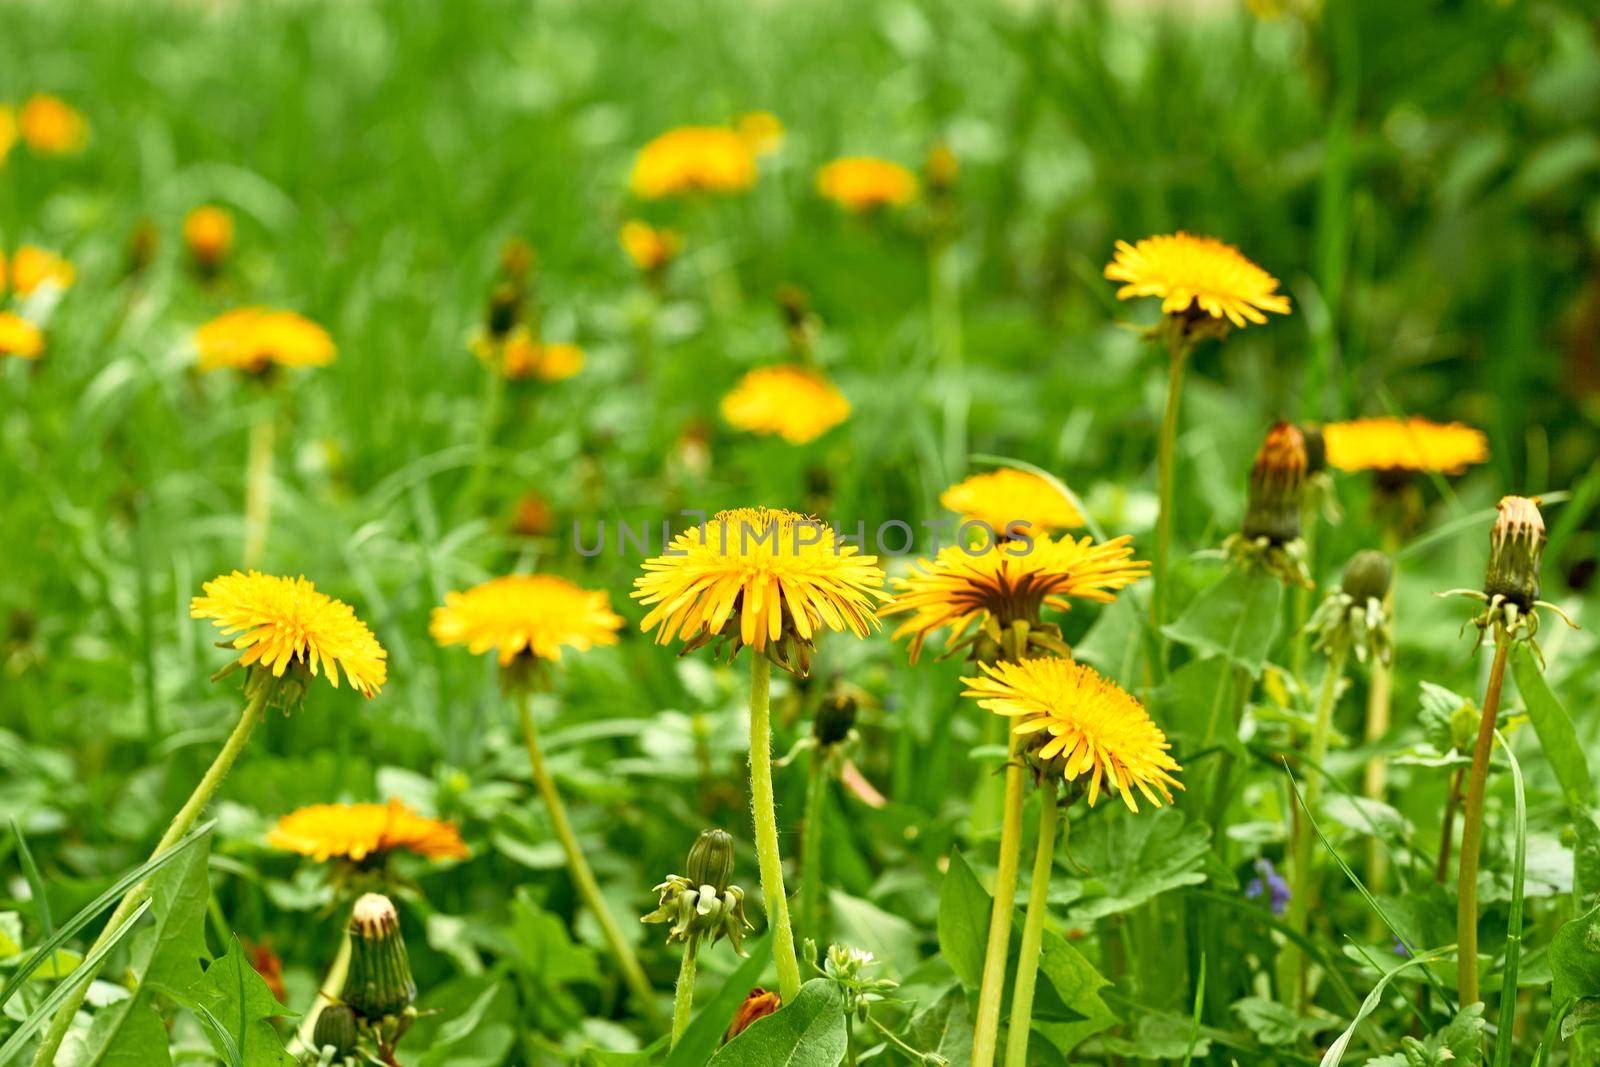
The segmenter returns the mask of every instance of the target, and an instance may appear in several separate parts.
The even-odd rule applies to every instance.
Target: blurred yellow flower
[[[721,400],[721,410],[724,417],[735,428],[756,434],[780,436],[790,444],[806,444],[846,420],[850,411],[850,403],[820,374],[799,366],[782,365],[752,370]]]
[[[954,186],[959,175],[960,166],[958,157],[946,142],[940,141],[931,147],[926,158],[924,169],[927,183],[932,190],[947,191]]]
[[[183,237],[186,249],[194,262],[203,271],[211,272],[218,268],[231,249],[234,236],[234,222],[232,214],[222,207],[207,204],[195,208],[186,215],[183,225]]]
[[[637,196],[648,199],[697,193],[739,193],[751,188],[756,178],[756,159],[750,145],[733,130],[723,127],[702,127],[688,126],[667,131],[645,145],[637,155],[630,179],[630,189]]]
[[[1326,424],[1322,430],[1329,465],[1345,471],[1375,470],[1418,471],[1459,474],[1469,465],[1487,462],[1489,455],[1487,436],[1481,431],[1461,423],[1439,424],[1417,417],[1406,418],[1376,417]]]
[[[816,178],[816,188],[821,195],[858,214],[889,206],[902,206],[915,198],[918,189],[916,177],[906,168],[890,161],[869,157],[845,157],[833,161],[820,168]]]
[[[939,499],[942,506],[961,515],[963,522],[979,522],[1003,536],[1013,523],[1026,523],[1028,531],[1037,533],[1084,526],[1083,518],[1069,500],[1049,481],[1034,474],[1012,468],[1000,468],[995,471],[973,475],[945,490]]]
[[[32,151],[42,155],[56,155],[73,153],[81,150],[88,143],[88,125],[81,113],[58,98],[44,94],[36,94],[28,99],[20,111],[19,126],[22,137]]]
[[[386,652],[349,606],[318,591],[303,577],[292,579],[267,575],[252,570],[247,574],[236,571],[203,584],[204,595],[191,599],[190,617],[211,619],[224,636],[238,634],[230,644],[242,653],[237,662],[245,668],[258,665],[280,679],[291,667],[314,676],[323,671],[336,689],[341,668],[352,687],[371,698],[387,680]]]
[[[560,659],[564,645],[580,652],[597,645],[613,645],[624,620],[612,610],[607,592],[585,590],[562,578],[545,575],[513,575],[492,580],[462,592],[447,593],[444,606],[434,608],[429,632],[440,645],[465,644],[473,655],[495,650],[500,664],[506,667],[522,654],[548,660]]]
[[[259,307],[246,307],[224,313],[197,329],[194,339],[198,351],[200,369],[205,371],[227,368],[261,374],[274,365],[285,367],[320,366],[331,363],[336,353],[332,339],[322,327],[293,312]]]
[[[1279,282],[1232,246],[1208,237],[1195,237],[1181,231],[1173,235],[1151,237],[1132,244],[1118,240],[1114,260],[1104,269],[1105,278],[1126,283],[1116,292],[1119,299],[1153,296],[1160,297],[1164,313],[1181,314],[1195,309],[1215,319],[1226,318],[1236,327],[1267,322],[1264,312],[1290,313],[1289,299],[1277,292]]]
[[[736,130],[757,157],[772,155],[781,149],[785,136],[785,128],[781,120],[770,111],[758,110],[740,115],[735,124]]]
[[[26,359],[37,359],[42,355],[44,347],[43,334],[35,324],[9,311],[0,311],[0,356],[13,356]]]
[[[1172,774],[1182,769],[1170,754],[1170,744],[1139,701],[1089,667],[1070,660],[1052,657],[981,665],[982,675],[963,679],[965,696],[975,698],[981,707],[1011,719],[1011,730],[1025,739],[1030,755],[1044,773],[1059,773],[1068,783],[1087,776],[1087,801],[1092,808],[1103,788],[1120,794],[1130,811],[1137,811],[1135,788],[1154,806],[1172,802],[1171,787],[1184,788]]]
[[[9,285],[18,296],[28,296],[43,286],[50,285],[62,290],[70,287],[75,279],[75,269],[69,261],[53,252],[31,245],[23,245],[18,248],[11,259],[9,267]],[[3,256],[0,256],[0,290],[4,289],[8,274]]]
[[[680,638],[688,651],[710,642],[732,619],[737,645],[775,656],[781,666],[803,674],[808,666],[807,650],[819,630],[849,631],[862,638],[878,626],[875,609],[884,577],[875,556],[862,556],[857,546],[837,538],[833,530],[820,520],[786,510],[757,507],[722,511],[702,525],[678,534],[665,554],[646,560],[631,596],[650,609],[640,627],[662,645]]]
[[[656,228],[643,221],[635,219],[624,222],[619,235],[621,244],[629,258],[639,270],[649,273],[661,271],[675,258],[682,246],[682,237],[676,232],[666,228]]]
[[[281,817],[266,838],[273,847],[307,856],[321,863],[336,857],[359,863],[371,859],[381,861],[393,852],[406,851],[431,859],[464,859],[470,856],[457,828],[449,822],[420,816],[397,798],[385,804],[323,804],[304,807]]]
[[[0,165],[4,164],[18,138],[17,120],[14,109],[9,105],[0,103]]]
[[[584,352],[579,346],[568,343],[544,343],[536,340],[527,326],[518,324],[498,344],[485,338],[479,339],[474,346],[478,356],[509,381],[534,378],[548,382],[563,380],[574,376],[581,371],[585,361]]]

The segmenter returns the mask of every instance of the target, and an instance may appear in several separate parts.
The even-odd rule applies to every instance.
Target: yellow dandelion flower
[[[1375,470],[1382,471],[1426,471],[1459,475],[1467,466],[1487,462],[1489,455],[1487,437],[1479,430],[1460,423],[1438,424],[1419,417],[1400,418],[1378,417],[1326,424],[1322,430],[1329,465],[1345,471]]]
[[[918,192],[917,178],[907,168],[886,160],[869,157],[845,157],[833,161],[820,168],[816,178],[817,191],[824,197],[855,213],[862,213],[883,207],[902,206],[913,200]]]
[[[322,804],[303,807],[281,817],[266,838],[271,846],[324,862],[336,857],[359,863],[372,859],[380,862],[393,852],[406,851],[431,859],[464,859],[470,856],[457,828],[449,822],[421,816],[396,798],[385,804]]]
[[[895,597],[879,611],[881,616],[909,615],[892,636],[910,636],[909,653],[914,663],[927,637],[935,630],[949,627],[948,643],[956,644],[974,625],[992,617],[1003,629],[1018,621],[1038,621],[1043,605],[1068,611],[1074,598],[1106,603],[1115,599],[1115,593],[1149,574],[1149,563],[1132,559],[1131,537],[1124,536],[1097,545],[1087,535],[1078,541],[1069,535],[1054,541],[1046,536],[992,545],[981,551],[962,545],[945,546],[933,560],[921,559],[912,575],[894,578]]]
[[[735,428],[755,434],[781,436],[788,444],[808,444],[847,419],[851,405],[827,379],[815,372],[799,366],[783,365],[752,370],[722,399],[720,407],[724,418]]]
[[[285,367],[320,366],[330,363],[337,352],[332,339],[321,326],[293,312],[259,307],[246,307],[224,313],[199,328],[194,336],[202,371],[230,368],[260,374],[275,365]]]
[[[72,285],[75,279],[75,269],[71,262],[56,253],[31,245],[19,246],[9,264],[9,284],[16,295],[25,297],[46,286],[64,290]],[[0,289],[7,275],[3,261],[0,261]]]
[[[18,117],[18,124],[23,139],[34,153],[45,155],[56,155],[73,153],[81,150],[88,142],[88,124],[80,112],[56,97],[37,93],[26,101]]]
[[[849,631],[861,638],[878,625],[875,609],[884,577],[875,556],[865,556],[820,520],[786,510],[759,507],[724,510],[702,525],[677,535],[663,555],[646,560],[631,596],[650,609],[640,627],[662,645],[681,638],[690,650],[711,641],[732,619],[739,644],[760,653],[789,644],[808,647],[820,630]],[[805,666],[804,648],[796,648],[801,666]]]
[[[185,246],[194,263],[203,270],[214,271],[231,250],[234,236],[234,222],[232,214],[225,209],[214,205],[202,205],[191,210],[183,221],[183,237]]]
[[[1242,255],[1235,247],[1209,237],[1197,237],[1181,232],[1148,238],[1133,244],[1118,240],[1114,260],[1104,269],[1105,278],[1125,283],[1116,293],[1119,299],[1153,296],[1160,297],[1164,313],[1179,314],[1195,309],[1217,319],[1226,318],[1236,327],[1267,322],[1264,312],[1290,313],[1290,301],[1278,291],[1278,280]]]
[[[371,698],[386,681],[386,652],[349,606],[318,591],[303,577],[292,579],[266,575],[252,570],[247,574],[236,571],[203,584],[204,595],[192,598],[191,617],[211,619],[224,636],[238,634],[230,643],[242,653],[237,662],[245,668],[258,665],[280,679],[291,667],[315,676],[322,670],[337,689],[341,669],[352,687]]]
[[[1032,473],[1011,468],[1000,468],[995,471],[974,475],[945,490],[939,499],[942,506],[961,515],[963,522],[980,522],[1002,536],[1014,523],[1026,523],[1029,531],[1040,532],[1084,526],[1083,517],[1066,497],[1049,481]]]
[[[640,198],[653,199],[698,193],[739,193],[749,189],[756,180],[756,158],[750,146],[736,131],[724,127],[688,126],[667,131],[645,145],[637,155],[630,179],[630,190]]]
[[[681,235],[669,229],[653,227],[645,222],[636,219],[625,222],[619,233],[620,242],[629,258],[639,270],[649,273],[661,271],[675,258],[682,246]]]
[[[597,645],[613,645],[624,620],[612,611],[607,593],[585,590],[559,577],[544,575],[513,575],[492,580],[465,591],[447,593],[445,604],[434,609],[429,632],[440,645],[465,644],[473,655],[495,650],[500,664],[505,667],[524,654],[548,660],[559,660],[564,646],[581,652]]]
[[[18,138],[17,118],[14,109],[9,105],[0,103],[0,165],[4,164]]]
[[[1154,806],[1172,802],[1171,788],[1184,788],[1173,775],[1182,769],[1170,754],[1170,744],[1138,700],[1085,665],[1054,657],[982,665],[983,675],[963,679],[966,696],[975,698],[981,707],[1010,719],[1012,731],[1030,741],[1031,755],[1050,772],[1059,771],[1068,783],[1087,776],[1087,801],[1093,807],[1103,787],[1118,793],[1131,811],[1137,811],[1135,788]]]
[[[739,115],[735,123],[735,130],[758,158],[774,154],[781,149],[785,136],[785,128],[781,120],[770,111],[758,110]]]
[[[26,359],[37,359],[42,355],[44,348],[44,337],[38,326],[16,314],[8,311],[0,311],[0,356],[13,356]]]
[[[497,348],[492,344],[478,347],[480,357],[490,360],[507,380],[523,380],[534,378],[548,382],[560,381],[574,376],[582,369],[585,359],[583,351],[579,346],[567,343],[544,343],[536,340],[527,326],[519,325],[513,328]]]

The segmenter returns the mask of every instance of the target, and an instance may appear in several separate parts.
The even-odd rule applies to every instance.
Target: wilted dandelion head
[[[945,490],[939,498],[942,506],[959,514],[964,522],[979,522],[1003,536],[1013,523],[1027,523],[1029,531],[1040,532],[1084,526],[1083,517],[1066,497],[1046,479],[1032,473],[1011,468],[1000,468],[994,471],[973,475]]]
[[[827,379],[818,373],[800,366],[782,365],[752,370],[721,400],[723,417],[735,428],[755,434],[781,436],[788,444],[808,444],[847,419],[851,405]]]
[[[348,605],[317,591],[305,577],[292,579],[252,572],[233,572],[203,584],[204,595],[192,598],[191,617],[211,619],[224,636],[236,635],[230,643],[239,652],[238,666],[260,668],[279,680],[290,670],[315,676],[324,672],[332,685],[338,688],[340,670],[353,688],[371,698],[387,680],[386,653],[371,632]]]
[[[905,205],[915,199],[918,189],[917,179],[909,169],[890,161],[871,157],[844,157],[826,164],[818,172],[815,184],[820,195],[855,213],[864,213],[875,209]]]
[[[234,222],[232,214],[222,207],[207,204],[194,208],[185,217],[183,225],[183,237],[186,250],[196,265],[203,270],[213,271],[221,264],[231,249],[234,235]]]
[[[1416,471],[1458,474],[1471,465],[1488,461],[1488,443],[1484,432],[1460,423],[1438,424],[1422,418],[1375,417],[1326,424],[1323,429],[1329,466],[1347,471]]]
[[[46,94],[35,94],[25,102],[18,117],[18,126],[22,137],[32,151],[41,155],[70,154],[81,150],[88,143],[88,124],[80,112],[60,99]]]
[[[18,246],[8,266],[0,255],[0,292],[8,285],[16,295],[26,297],[46,286],[63,290],[71,286],[75,279],[75,269],[72,263],[56,253],[31,245]]]
[[[735,121],[734,129],[758,158],[774,154],[781,149],[785,136],[785,128],[781,120],[771,112],[762,109],[741,114]]]
[[[670,229],[654,227],[642,220],[632,219],[624,223],[619,233],[619,240],[627,255],[637,269],[647,273],[656,273],[665,269],[676,256],[682,247],[682,238],[678,233]]]
[[[421,816],[396,798],[386,803],[322,804],[303,807],[280,818],[267,836],[267,842],[274,847],[325,862],[336,857],[354,862],[381,861],[394,852],[406,851],[431,859],[465,859],[470,854],[454,824]]]
[[[1030,540],[995,544],[980,552],[959,544],[943,547],[934,560],[920,560],[911,576],[894,578],[895,596],[879,613],[884,616],[904,614],[909,616],[894,633],[894,638],[910,635],[910,658],[915,662],[927,637],[939,628],[950,628],[949,643],[955,645],[974,624],[993,619],[1002,629],[1016,622],[1038,622],[1043,605],[1067,611],[1073,598],[1110,603],[1118,591],[1148,575],[1149,563],[1132,559],[1131,538],[1124,536],[1097,545],[1091,538],[1037,536]]]
[[[259,307],[246,307],[227,312],[200,327],[194,337],[201,371],[229,368],[260,375],[273,367],[323,366],[331,362],[337,352],[332,339],[322,327],[293,312]]]
[[[686,126],[667,131],[645,145],[637,155],[630,178],[630,189],[637,197],[652,199],[701,193],[729,194],[747,191],[756,180],[756,156],[748,142],[731,128],[710,126]]]
[[[1265,538],[1281,545],[1300,536],[1303,487],[1307,475],[1308,459],[1304,436],[1294,424],[1280,421],[1270,428],[1256,456],[1250,472],[1247,508],[1241,531],[1246,538]]]
[[[434,609],[429,632],[440,645],[465,644],[473,655],[494,651],[501,666],[508,666],[521,655],[556,661],[567,647],[581,652],[597,645],[613,645],[624,620],[612,611],[606,592],[585,590],[564,579],[547,575],[515,575],[494,579],[465,591],[448,593],[444,605]]]
[[[875,611],[884,577],[875,556],[864,556],[820,520],[782,509],[760,507],[725,510],[702,525],[677,535],[664,554],[646,561],[631,596],[650,609],[640,626],[661,644],[683,640],[686,652],[710,642],[728,628],[736,647],[748,646],[795,673],[806,673],[809,647],[820,630],[849,631],[861,638],[878,626]]]
[[[982,675],[963,679],[966,694],[988,710],[1011,719],[1011,730],[1025,741],[1031,758],[1044,774],[1060,774],[1068,783],[1087,778],[1087,801],[1093,807],[1103,789],[1119,793],[1130,810],[1137,811],[1136,790],[1155,806],[1172,802],[1171,787],[1183,788],[1173,774],[1181,769],[1170,754],[1170,743],[1137,699],[1086,665],[1055,657],[982,665]]]
[[[11,356],[26,359],[38,359],[44,351],[44,340],[42,332],[35,324],[10,311],[0,311],[0,356]]]
[[[1278,291],[1278,280],[1244,256],[1234,247],[1209,237],[1197,237],[1181,232],[1147,238],[1132,244],[1118,240],[1113,261],[1104,269],[1105,278],[1125,283],[1117,292],[1118,299],[1154,296],[1161,299],[1163,313],[1178,314],[1197,311],[1218,320],[1225,318],[1236,327],[1267,322],[1264,312],[1290,313],[1290,301]]]

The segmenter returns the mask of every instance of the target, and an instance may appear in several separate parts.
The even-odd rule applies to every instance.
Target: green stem
[[[272,476],[276,415],[275,404],[269,398],[264,401],[251,431],[248,458],[245,509],[245,536],[242,561],[247,571],[259,565],[266,543],[270,521]]]
[[[958,481],[966,467],[968,410],[969,404],[966,383],[963,377],[964,355],[959,294],[951,260],[951,242],[946,236],[934,236],[929,245],[929,277],[932,327],[936,354],[946,376],[943,411],[944,421],[944,446],[947,480]]]
[[[605,939],[628,987],[643,1014],[654,1019],[659,1013],[654,992],[634,953],[611,914],[569,821],[566,810],[545,762],[532,715],[530,694],[525,686],[518,691],[517,704],[534,783],[549,813],[554,830],[566,857],[569,870],[581,898],[601,927]]]
[[[771,664],[765,655],[752,651],[750,765],[752,813],[762,888],[772,930],[774,959],[778,975],[780,996],[785,1003],[792,1001],[802,986],[784,883],[776,820],[771,755],[771,731],[769,701]]]
[[[676,986],[671,1035],[671,1046],[675,1048],[688,1026],[692,1016],[699,936],[691,935],[685,945]]]
[[[997,873],[974,1033],[972,1067],[992,1067],[997,1049],[1001,1005],[1006,972],[1019,862],[1025,769],[1020,754],[1019,736],[1012,731],[1005,780],[1005,794]]]
[[[1490,672],[1470,771],[1464,808],[1458,882],[1458,960],[1460,1004],[1466,1006],[1480,1001],[1477,952],[1478,935],[1477,884],[1485,795],[1496,722],[1511,639],[1502,627],[1496,627],[1495,653]]]
[[[1047,899],[1059,819],[1059,804],[1056,784],[1051,780],[1041,788],[1041,805],[1037,848],[1019,955],[1018,969],[1014,988],[1008,1040],[1004,1067],[1026,1067],[1029,1035],[1045,917],[1048,909]]]
[[[170,848],[190,831],[241,753],[262,713],[273,689],[272,685],[261,685],[242,711],[240,718],[219,752],[152,852],[153,856]],[[81,974],[74,972],[71,979],[79,984],[74,992],[63,1002],[53,1018],[32,1061],[34,1067],[50,1067],[97,972]],[[151,879],[147,877],[129,890],[120,902],[86,954],[91,955],[111,938],[149,893]]]
[[[823,880],[822,845],[827,796],[827,749],[820,745],[812,751],[804,820],[804,839],[802,844],[801,899],[802,905],[801,934],[812,939],[820,946],[825,945],[827,932],[824,928],[824,903],[826,892]]]
[[[1175,450],[1184,373],[1188,352],[1182,341],[1171,341],[1169,345],[1169,364],[1168,387],[1158,445],[1158,510],[1155,551],[1152,569],[1151,623],[1158,650],[1158,672],[1164,676],[1167,644],[1162,629],[1166,621],[1170,545],[1174,518]]]
[[[1335,646],[1328,660],[1317,704],[1307,756],[1303,801],[1306,812],[1315,813],[1318,807],[1331,731],[1333,713],[1348,654],[1348,647],[1342,643]],[[1291,832],[1292,854],[1290,869],[1291,893],[1287,918],[1289,928],[1299,935],[1305,934],[1312,903],[1312,835],[1295,808],[1291,807],[1290,814],[1294,828]],[[1299,1009],[1305,1002],[1308,958],[1295,941],[1286,942],[1278,958],[1279,993],[1289,1007]]]

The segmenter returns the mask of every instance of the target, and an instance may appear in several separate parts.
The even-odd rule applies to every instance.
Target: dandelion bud
[[[1540,562],[1546,534],[1537,498],[1506,496],[1498,504],[1498,517],[1491,533],[1489,557],[1484,592],[1491,599],[1499,597],[1516,605],[1526,613],[1540,596]]]
[[[355,1051],[358,1038],[357,1022],[353,1010],[347,1004],[329,1004],[318,1015],[313,1032],[312,1044],[315,1049],[320,1050],[326,1047],[333,1047],[336,1058],[347,1056]]]
[[[719,894],[727,889],[733,871],[734,859],[733,840],[725,830],[713,828],[701,832],[691,849],[687,860],[686,869],[689,880],[699,886],[710,886]]]
[[[930,191],[936,194],[948,193],[954,186],[959,174],[959,160],[947,143],[941,141],[935,144],[928,153],[924,167],[927,185]]]
[[[501,283],[495,287],[490,297],[485,322],[486,328],[491,337],[502,339],[516,326],[521,317],[522,292],[518,286],[510,283]]]
[[[736,1011],[724,1041],[731,1040],[756,1021],[777,1011],[781,1004],[780,996],[775,992],[769,992],[758,986],[753,988]]]
[[[818,743],[824,746],[831,746],[845,740],[854,726],[857,715],[857,701],[848,689],[841,689],[827,696],[819,709],[813,725],[814,735]]]
[[[1307,452],[1304,437],[1299,429],[1287,422],[1278,422],[1270,429],[1251,470],[1247,508],[1242,528],[1243,537],[1251,540],[1263,538],[1274,544],[1285,544],[1300,537],[1302,493],[1307,470]]]
[[[344,995],[346,1003],[362,1018],[372,1021],[399,1014],[413,1002],[417,993],[400,927],[398,914],[391,900],[381,894],[367,893],[355,903],[350,920],[351,958]]]
[[[1383,601],[1387,597],[1393,574],[1392,562],[1386,554],[1373,550],[1363,550],[1352,557],[1345,569],[1341,583],[1343,591],[1358,604],[1371,600]]]
[[[183,223],[183,237],[186,249],[195,267],[202,276],[210,277],[216,274],[231,249],[234,235],[234,223],[231,214],[222,208],[212,205],[202,205],[189,212]]]

